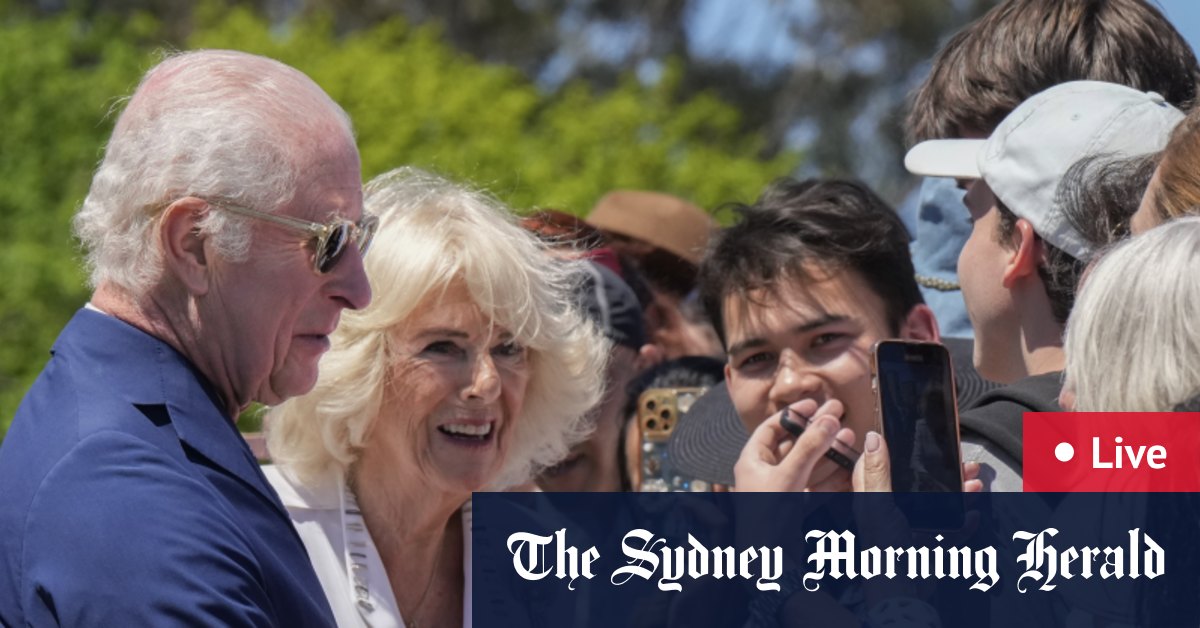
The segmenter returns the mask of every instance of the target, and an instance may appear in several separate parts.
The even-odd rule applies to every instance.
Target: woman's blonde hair
[[[1195,278],[1200,272],[1200,217],[1188,217],[1169,222],[1124,242],[1105,254],[1086,276],[1068,323],[1065,343],[1067,386],[1073,390],[1076,411],[1169,411],[1193,395],[1200,386],[1200,285]]]
[[[531,372],[522,415],[513,423],[507,457],[491,488],[502,488],[524,482],[540,469],[562,460],[572,445],[587,436],[586,412],[601,398],[608,343],[576,306],[572,288],[580,277],[580,263],[556,259],[531,235],[518,227],[514,214],[493,198],[416,169],[400,168],[375,177],[365,188],[365,210],[380,217],[380,230],[364,263],[374,296],[369,308],[345,311],[321,364],[318,382],[310,393],[280,405],[268,412],[268,444],[273,460],[302,479],[314,479],[334,470],[346,471],[357,459],[380,408],[386,386],[405,384],[388,382],[393,361],[388,338],[429,297],[435,297],[455,280],[462,280],[484,315],[511,332],[528,349]]]

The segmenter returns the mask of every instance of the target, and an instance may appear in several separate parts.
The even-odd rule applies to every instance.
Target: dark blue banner
[[[478,628],[521,626],[1096,626],[1109,625],[1200,626],[1200,504],[1193,493],[955,494],[796,494],[668,493],[592,494],[479,493],[473,498],[473,623]]]

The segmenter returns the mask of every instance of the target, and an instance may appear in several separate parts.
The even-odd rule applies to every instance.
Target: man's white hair
[[[162,253],[151,233],[160,211],[170,203],[187,196],[225,201],[271,213],[293,198],[316,154],[316,142],[345,143],[356,156],[349,117],[308,76],[278,61],[237,51],[203,50],[172,55],[147,72],[117,121],[87,196],[74,219],[74,230],[84,247],[92,286],[110,282],[137,296],[142,295],[162,274]],[[234,260],[244,259],[249,249],[249,230],[241,227],[242,219],[224,212],[210,212],[199,227],[211,236],[219,252]]]

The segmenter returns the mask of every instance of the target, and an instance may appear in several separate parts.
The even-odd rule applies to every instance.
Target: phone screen
[[[909,343],[888,341],[879,343],[876,352],[878,402],[883,432],[889,449],[893,490],[899,492],[961,492],[961,473],[960,450],[951,365],[948,352],[941,345],[930,343]]]

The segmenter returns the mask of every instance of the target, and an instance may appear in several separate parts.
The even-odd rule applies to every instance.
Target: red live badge
[[[1149,413],[1062,412],[1058,413],[1024,413],[1023,425],[1024,492],[1200,492],[1200,413]]]

